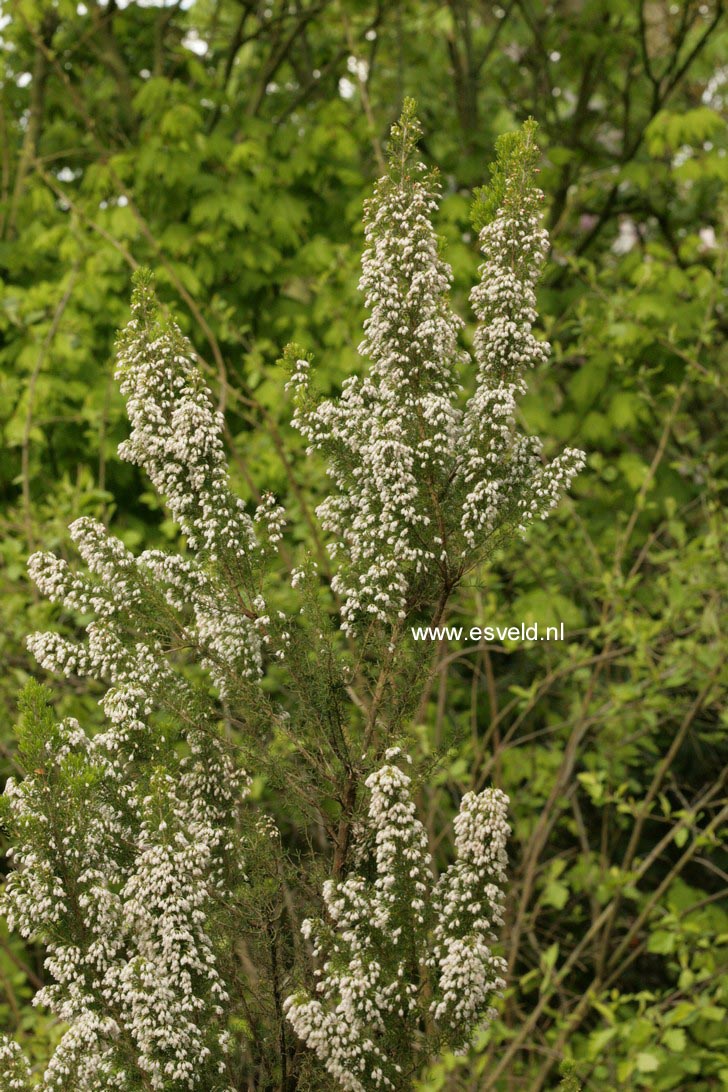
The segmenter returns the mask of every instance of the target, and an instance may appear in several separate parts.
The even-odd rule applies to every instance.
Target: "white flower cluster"
[[[180,637],[183,643],[199,650],[201,665],[208,671],[221,696],[226,697],[237,681],[258,679],[262,673],[262,644],[255,610],[266,607],[261,597],[255,597],[249,609],[241,608],[240,603],[234,600],[223,583],[212,576],[196,561],[160,551],[145,551],[139,558],[138,566],[158,582],[170,607],[174,610],[192,615],[181,628]]]
[[[235,770],[219,744],[201,732],[189,736],[189,755],[175,764],[172,750],[165,755],[165,771],[146,780],[129,767],[128,756],[109,732],[88,738],[75,720],[68,720],[52,729],[41,751],[44,766],[18,784],[11,778],[5,791],[17,844],[13,852],[15,868],[7,880],[0,907],[10,928],[44,941],[51,984],[38,992],[34,1003],[46,1005],[69,1027],[46,1067],[42,1087],[70,1092],[137,1089],[140,1075],[149,1089],[207,1089],[223,1065],[227,1042],[224,1007],[227,997],[210,939],[208,918],[223,897],[223,875],[242,874],[239,843],[233,829],[239,805],[247,790],[245,779]]]
[[[137,558],[97,520],[77,519],[70,532],[88,571],[80,573],[53,555],[35,554],[28,568],[41,590],[70,611],[94,614],[83,642],[47,632],[30,636],[28,645],[44,668],[89,676],[108,684],[102,703],[109,724],[91,739],[73,719],[48,727],[34,775],[7,784],[6,797],[16,838],[15,867],[5,887],[1,906],[11,928],[44,941],[51,983],[35,997],[69,1026],[46,1068],[43,1087],[79,1092],[143,1087],[154,1089],[223,1089],[228,995],[219,970],[210,916],[221,912],[225,883],[244,876],[238,817],[248,784],[218,737],[215,701],[176,666],[176,650],[192,649],[223,697],[260,679],[268,618],[260,586],[264,560],[280,543],[284,512],[267,496],[255,514],[261,529],[260,543],[242,506],[229,492],[222,449],[220,420],[196,376],[190,349],[175,327],[163,327],[151,313],[151,293],[142,286],[135,295],[134,316],[120,343],[119,367],[133,428],[125,454],[140,463],[166,495],[194,554],[188,558],[148,550]]]
[[[433,930],[433,950],[430,963],[437,973],[437,998],[431,1006],[434,1019],[449,1028],[450,1042],[455,1047],[466,1043],[474,1021],[482,1012],[490,1020],[496,1015],[488,1002],[505,987],[506,962],[501,958],[493,955],[490,946],[496,939],[495,928],[503,925],[502,910],[507,858],[505,849],[510,830],[506,820],[508,799],[501,790],[486,790],[480,794],[470,793],[463,797],[459,812],[454,821],[457,859],[437,881],[432,894]]]
[[[282,540],[284,528],[286,523],[285,511],[282,506],[277,504],[272,493],[266,493],[261,502],[257,507],[253,518],[254,522],[260,525],[265,533],[265,540],[270,548],[275,549]]]
[[[168,704],[173,689],[164,646],[195,649],[222,697],[228,697],[232,687],[260,677],[267,613],[259,582],[265,558],[279,546],[285,521],[283,511],[268,494],[254,515],[262,533],[260,543],[241,501],[229,491],[222,441],[222,422],[200,380],[190,346],[174,325],[164,326],[154,311],[151,290],[141,284],[135,292],[132,318],[120,340],[118,368],[132,426],[131,438],[122,445],[124,456],[142,466],[167,498],[172,514],[186,533],[193,559],[150,550],[137,558],[98,521],[83,517],[71,525],[71,536],[95,581],[49,553],[32,556],[28,569],[42,592],[71,610],[94,614],[84,646],[50,633],[32,635],[27,643],[40,663],[49,670],[99,676],[111,681],[116,689],[109,699],[117,718],[143,695],[146,709],[163,693]],[[140,632],[149,636],[146,641],[135,640],[132,652],[129,638]]]
[[[143,468],[160,494],[165,497],[173,517],[186,535],[191,548],[203,550],[215,560],[237,561],[244,569],[257,545],[252,521],[241,502],[229,489],[227,464],[222,439],[223,417],[214,410],[208,389],[204,385],[190,344],[173,322],[163,323],[158,314],[150,314],[155,305],[150,290],[138,283],[132,306],[132,317],[118,343],[117,377],[127,401],[127,410],[132,427],[130,437],[120,445],[119,456]]]
[[[29,1065],[18,1044],[0,1035],[0,1092],[29,1092],[31,1075]]]
[[[315,937],[314,956],[326,955],[318,987],[322,1001],[300,994],[287,998],[284,1010],[297,1033],[322,1060],[330,1074],[349,1092],[363,1092],[367,1088],[397,1089],[401,1084],[400,1070],[387,1048],[387,1038],[395,1028],[405,1032],[416,1008],[417,987],[410,978],[414,926],[423,927],[428,864],[427,839],[407,790],[411,779],[395,765],[386,765],[366,781],[370,790],[369,827],[373,834],[377,876],[372,887],[361,876],[351,876],[338,884],[328,880],[323,889],[324,901],[334,929],[307,920],[303,925],[304,936]],[[398,752],[391,751],[387,757],[394,759]]]
[[[583,452],[568,448],[548,465],[544,465],[540,440],[514,433],[517,398],[526,392],[525,370],[548,361],[549,344],[534,337],[533,325],[537,319],[535,289],[548,249],[548,233],[542,228],[538,206],[543,195],[533,187],[525,192],[509,193],[494,219],[483,227],[478,240],[485,259],[480,268],[480,282],[471,292],[471,302],[479,324],[474,337],[474,354],[477,371],[475,390],[466,407],[462,423],[462,451],[454,481],[467,490],[462,505],[462,532],[470,550],[493,532],[504,517],[522,532],[533,518],[547,516],[584,465]]]
[[[148,843],[139,853],[132,872],[120,892],[122,934],[128,937],[132,952],[105,985],[109,1000],[121,1005],[122,1019],[133,1035],[140,1069],[148,1075],[153,1088],[165,1088],[172,1081],[191,1089],[200,1087],[199,1076],[210,1056],[209,1021],[219,1022],[227,996],[206,929],[207,909],[215,876],[214,855],[222,839],[222,832],[201,816],[186,816],[182,801],[178,800],[173,779],[167,775],[157,788],[165,809],[177,819],[185,817],[176,830],[164,819],[166,840],[159,842],[156,825],[146,819],[141,825],[141,840]]]
[[[457,862],[434,884],[426,836],[410,794],[411,778],[392,761],[401,755],[397,748],[386,752],[387,764],[366,779],[370,795],[366,836],[374,881],[353,874],[340,882],[326,881],[323,891],[328,921],[304,921],[301,932],[314,943],[314,956],[322,961],[316,998],[302,991],[287,998],[284,1011],[296,1032],[318,1056],[327,1070],[347,1092],[364,1092],[369,1089],[402,1089],[404,1078],[398,1060],[398,1044],[411,1043],[422,1023],[436,1021],[441,1041],[457,1048],[467,1041],[481,1021],[492,1017],[491,999],[503,988],[504,961],[492,954],[493,926],[501,923],[502,894],[499,885],[504,879],[507,798],[497,790],[467,795],[455,821]],[[360,861],[365,861],[367,846],[359,846]]]
[[[456,341],[461,322],[449,309],[447,297],[451,279],[449,267],[438,257],[438,242],[431,223],[437,189],[435,180],[420,177],[425,167],[416,166],[411,177],[398,186],[388,176],[380,181],[368,206],[361,286],[370,312],[360,350],[371,359],[370,374],[361,380],[354,376],[345,382],[340,400],[321,402],[313,411],[298,407],[293,421],[311,445],[329,454],[328,472],[338,489],[317,510],[323,525],[334,537],[330,552],[346,554],[347,566],[334,577],[333,589],[343,595],[343,629],[353,631],[356,619],[364,613],[381,622],[404,612],[412,573],[423,579],[443,560],[445,545],[437,512],[437,495],[444,490],[457,431],[455,367],[460,357]],[[308,376],[307,362],[299,360],[290,384],[305,396]]]
[[[546,238],[536,209],[538,192],[530,183],[519,201],[510,201],[479,236],[485,259],[472,300],[479,324],[475,337],[475,390],[463,408],[460,404],[457,368],[469,359],[456,345],[462,321],[449,308],[450,269],[440,256],[431,217],[437,206],[438,184],[413,157],[418,128],[406,111],[395,130],[391,173],[380,181],[367,210],[361,285],[369,313],[360,350],[371,362],[369,376],[346,380],[339,399],[315,403],[309,392],[309,362],[295,360],[289,386],[296,394],[295,424],[312,448],[324,452],[336,490],[317,510],[324,527],[334,537],[329,550],[344,557],[332,586],[342,595],[342,628],[351,633],[367,618],[393,625],[438,585],[450,589],[481,554],[496,531],[523,530],[534,517],[547,515],[583,464],[582,454],[569,449],[547,467],[542,463],[540,441],[519,435],[515,428],[516,396],[524,390],[523,369],[547,360],[548,345],[534,338],[535,300],[533,288],[544,260]]]

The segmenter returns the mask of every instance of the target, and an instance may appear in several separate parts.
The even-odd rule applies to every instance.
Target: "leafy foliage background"
[[[461,595],[451,622],[566,624],[565,644],[442,645],[434,687],[416,720],[417,746],[441,761],[420,802],[434,842],[447,854],[447,823],[459,793],[491,781],[512,799],[511,889],[505,941],[512,977],[501,1020],[467,1059],[443,1059],[423,1088],[553,1088],[563,1056],[585,1087],[712,1088],[728,1086],[726,870],[720,840],[726,817],[725,522],[720,502],[725,483],[725,269],[728,69],[722,68],[728,37],[722,3],[522,0],[493,6],[469,0],[198,2],[159,6],[14,0],[2,16],[2,99],[0,145],[0,488],[1,773],[13,771],[16,694],[34,668],[22,643],[28,630],[70,623],[37,600],[24,572],[25,557],[38,546],[67,553],[65,525],[80,513],[101,516],[132,547],[173,540],[177,532],[140,476],[115,455],[126,428],[110,369],[114,332],[126,319],[132,270],[152,265],[163,299],[179,315],[227,412],[229,446],[240,492],[252,500],[263,487],[283,498],[299,541],[322,551],[310,512],[324,482],[292,432],[277,356],[292,338],[316,354],[320,382],[333,390],[358,364],[362,304],[356,290],[362,204],[381,165],[383,141],[405,95],[416,96],[426,134],[422,155],[443,172],[446,191],[440,226],[463,298],[478,262],[468,210],[498,135],[533,114],[540,126],[552,253],[539,300],[555,362],[532,380],[524,411],[528,428],[588,452],[588,467],[557,516],[492,563]],[[27,1003],[41,973],[41,955],[0,933],[0,1022],[40,1055],[59,1030]],[[58,711],[98,719],[97,694],[56,687]],[[253,786],[274,812],[282,805],[262,778]]]

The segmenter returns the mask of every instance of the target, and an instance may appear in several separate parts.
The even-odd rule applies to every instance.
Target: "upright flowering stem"
[[[295,407],[293,422],[314,449],[324,454],[335,489],[317,509],[324,527],[331,534],[330,553],[340,562],[332,585],[342,598],[341,627],[358,642],[363,657],[375,645],[363,749],[381,753],[395,724],[414,706],[422,660],[406,672],[409,685],[399,688],[392,681],[402,665],[402,648],[410,621],[423,619],[437,626],[460,579],[512,533],[525,530],[533,518],[546,516],[584,463],[582,453],[570,449],[547,464],[539,439],[520,434],[516,426],[517,399],[525,390],[525,372],[547,359],[549,346],[535,337],[535,287],[548,245],[539,214],[543,196],[535,185],[537,150],[533,124],[500,141],[493,182],[477,201],[479,241],[485,259],[471,297],[477,320],[473,361],[457,343],[462,322],[450,305],[451,270],[443,258],[431,220],[439,199],[439,180],[417,160],[418,125],[410,102],[392,131],[388,172],[379,182],[365,212],[366,243],[360,284],[369,312],[360,351],[369,363],[365,377],[346,380],[339,399],[316,401],[309,361],[292,349],[288,353]],[[351,823],[356,812],[357,776],[348,772],[335,860],[337,875],[344,871]],[[471,394],[461,397],[459,373],[474,376]]]
[[[471,297],[478,322],[474,340],[474,364],[457,343],[462,322],[452,311],[450,299],[451,270],[442,258],[431,220],[439,199],[439,181],[416,160],[417,125],[411,102],[392,132],[389,173],[380,180],[366,209],[361,285],[369,313],[360,352],[370,361],[367,376],[347,380],[338,399],[317,402],[311,390],[310,363],[292,349],[289,353],[296,406],[293,423],[327,459],[327,471],[337,488],[317,510],[332,538],[329,551],[341,561],[332,586],[342,596],[342,629],[367,639],[375,622],[377,636],[391,646],[392,633],[411,617],[434,608],[437,617],[464,573],[480,562],[497,541],[549,512],[583,464],[583,454],[569,449],[548,465],[542,460],[540,440],[520,434],[515,425],[516,398],[525,391],[524,371],[548,359],[548,345],[534,337],[535,286],[548,244],[540,219],[541,194],[534,183],[536,154],[533,125],[499,144],[499,158],[492,186],[478,201],[479,240],[484,256],[480,282]],[[460,397],[459,372],[474,371],[473,392],[464,400]]]
[[[456,367],[463,355],[456,342],[462,323],[449,306],[450,268],[442,259],[431,219],[438,203],[439,183],[414,157],[419,128],[410,103],[393,131],[389,173],[380,180],[365,213],[366,249],[363,256],[361,284],[369,314],[360,351],[370,362],[368,376],[347,380],[339,400],[311,404],[308,398],[308,365],[298,359],[290,384],[297,392],[297,410],[293,420],[312,446],[328,454],[328,471],[338,489],[318,509],[323,525],[332,534],[331,553],[344,559],[333,585],[343,598],[342,629],[355,634],[365,620],[385,629],[405,617],[437,572],[439,581],[448,578],[445,517],[442,507],[458,420]]]
[[[403,757],[396,747],[385,754],[386,764],[365,781],[369,797],[366,843],[361,844],[360,862],[373,868],[372,881],[357,873],[324,886],[327,920],[304,921],[303,934],[314,941],[314,954],[320,963],[318,998],[302,990],[288,998],[285,1009],[296,1032],[314,1050],[330,1074],[349,1092],[406,1087],[416,1059],[425,1060],[438,1045],[462,1048],[480,1022],[495,1015],[491,1004],[504,985],[505,960],[492,954],[493,928],[501,924],[505,855],[507,797],[495,789],[465,796],[455,822],[457,861],[435,883],[425,833],[410,795],[411,778],[394,762]]]

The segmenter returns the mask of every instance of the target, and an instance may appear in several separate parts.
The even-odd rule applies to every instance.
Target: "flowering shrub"
[[[449,307],[450,274],[431,224],[439,187],[416,161],[417,123],[410,103],[393,131],[390,166],[367,209],[362,285],[369,313],[361,352],[371,362],[367,376],[348,380],[338,401],[316,401],[305,356],[289,349],[295,425],[326,459],[334,490],[317,509],[337,568],[329,589],[310,559],[291,572],[292,590],[282,586],[284,512],[266,495],[252,517],[230,488],[222,438],[223,423],[198,372],[192,346],[158,307],[148,275],[138,276],[130,321],[119,340],[117,370],[132,429],[120,453],[147,473],[185,537],[184,553],[132,553],[99,522],[80,518],[69,529],[86,569],[36,553],[28,565],[38,588],[85,625],[85,638],[36,633],[28,642],[42,667],[68,676],[88,676],[104,684],[105,729],[94,736],[73,719],[56,724],[44,689],[33,683],[23,699],[20,753],[28,776],[7,786],[3,812],[16,847],[1,906],[10,926],[44,944],[49,982],[36,996],[67,1028],[42,1074],[32,1074],[15,1044],[4,1043],[0,1089],[139,1090],[220,1092],[246,1088],[408,1088],[426,1062],[444,1048],[462,1049],[490,1016],[506,966],[492,948],[502,921],[507,799],[494,789],[464,796],[454,820],[454,861],[442,871],[415,806],[418,773],[395,739],[403,737],[428,669],[406,636],[411,619],[439,620],[457,584],[507,536],[549,512],[582,464],[582,454],[569,450],[547,465],[537,441],[517,432],[514,412],[527,367],[545,361],[548,347],[534,336],[534,287],[547,246],[539,221],[533,126],[501,144],[493,185],[479,200],[481,281],[471,295],[478,323],[473,364],[459,345],[461,321]],[[273,807],[275,790],[286,792],[285,806]]]
[[[456,1048],[465,1044],[478,1018],[487,1018],[494,1013],[489,1003],[504,983],[505,962],[490,951],[494,925],[501,925],[502,885],[505,879],[507,825],[505,818],[507,799],[498,789],[464,796],[455,822],[457,860],[435,883],[424,829],[409,795],[410,777],[397,765],[386,765],[366,778],[370,794],[367,822],[376,878],[370,884],[362,875],[351,874],[342,882],[327,881],[322,892],[328,921],[303,921],[304,936],[315,936],[314,956],[326,958],[318,988],[324,1003],[303,992],[288,998],[285,1010],[295,1030],[318,1055],[343,1088],[356,1092],[371,1088],[400,1089],[414,1073],[400,1061],[424,1027],[433,1045],[445,1042]],[[397,747],[384,753],[388,763],[401,753]]]

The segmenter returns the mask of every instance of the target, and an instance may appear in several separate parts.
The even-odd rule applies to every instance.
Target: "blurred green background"
[[[543,329],[554,347],[552,365],[531,379],[524,423],[547,439],[547,452],[568,444],[586,449],[588,466],[557,515],[510,548],[461,592],[450,621],[471,624],[565,623],[565,643],[446,647],[417,731],[423,753],[444,750],[449,757],[421,802],[435,842],[462,791],[489,782],[506,789],[512,800],[511,886],[505,948],[512,974],[500,1019],[466,1059],[444,1059],[423,1082],[424,1089],[539,1089],[559,1086],[564,1057],[585,1089],[728,1089],[728,877],[726,855],[726,539],[720,492],[725,489],[726,290],[728,34],[722,3],[654,0],[448,0],[183,0],[179,3],[10,0],[1,17],[2,105],[0,112],[0,781],[12,771],[17,693],[33,668],[22,642],[30,629],[72,624],[41,602],[24,575],[27,555],[39,546],[69,555],[65,526],[78,514],[97,514],[133,548],[176,542],[177,533],[142,477],[115,455],[127,428],[111,365],[114,333],[127,317],[131,271],[139,264],[154,268],[161,296],[192,339],[226,416],[233,475],[244,497],[271,488],[290,509],[294,551],[312,538],[310,499],[326,487],[290,429],[277,356],[292,338],[314,352],[321,386],[332,390],[355,368],[363,314],[357,289],[363,203],[381,166],[387,134],[406,94],[416,97],[425,133],[422,156],[441,170],[444,194],[439,220],[463,313],[479,260],[468,217],[472,188],[484,182],[496,137],[532,114],[540,125],[545,216],[553,244],[540,298]],[[29,1000],[43,976],[42,955],[0,928],[0,1024],[40,1058],[59,1031]],[[96,693],[54,681],[58,710],[99,721]]]

